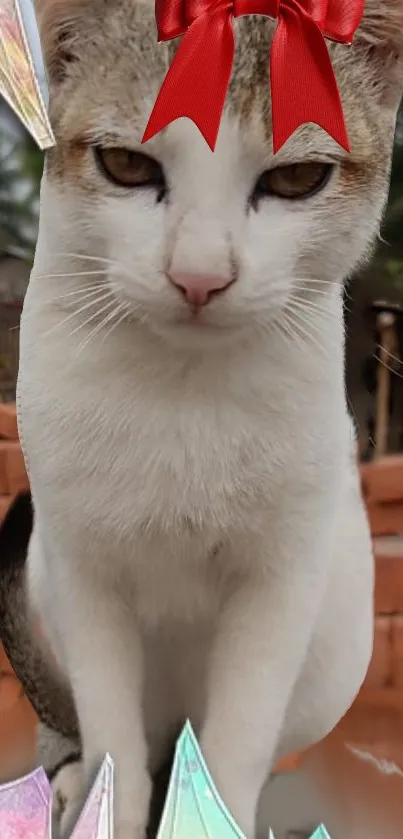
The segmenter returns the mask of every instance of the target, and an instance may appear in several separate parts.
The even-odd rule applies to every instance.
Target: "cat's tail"
[[[72,694],[66,681],[51,660],[50,656],[33,631],[25,584],[26,561],[34,523],[34,516],[30,492],[24,492],[17,497],[10,507],[0,528],[0,638],[12,666],[39,718],[44,724],[68,739],[79,740],[79,727]]]

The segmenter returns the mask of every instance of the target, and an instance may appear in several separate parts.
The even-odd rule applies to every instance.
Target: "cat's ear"
[[[394,107],[398,105],[403,93],[403,0],[366,0],[362,22],[356,37],[356,43],[364,48],[369,61],[373,63],[378,84],[378,90],[382,103]]]
[[[78,57],[82,39],[78,36],[85,33],[85,17],[89,5],[88,0],[35,0],[35,6],[44,57],[51,84],[57,84],[62,82],[68,72],[68,68]]]

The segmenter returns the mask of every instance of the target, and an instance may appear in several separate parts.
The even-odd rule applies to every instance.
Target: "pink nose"
[[[213,294],[219,292],[223,291],[232,284],[234,278],[228,278],[228,276],[219,276],[176,272],[169,275],[170,281],[182,292],[188,303],[194,306],[203,306],[207,304]]]

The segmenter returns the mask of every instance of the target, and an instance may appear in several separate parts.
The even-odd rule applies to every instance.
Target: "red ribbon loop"
[[[159,40],[166,41],[184,35],[160,90],[142,140],[145,142],[179,117],[187,117],[194,122],[210,147],[214,151],[234,59],[233,18],[249,14],[262,15],[279,20],[271,47],[270,64],[274,152],[275,154],[300,125],[310,122],[318,124],[345,149],[350,150],[340,97],[325,38],[346,44],[351,43],[362,17],[365,0],[211,0],[156,0],[156,16]]]

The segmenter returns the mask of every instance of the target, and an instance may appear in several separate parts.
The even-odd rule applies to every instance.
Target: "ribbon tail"
[[[279,150],[299,126],[308,123],[315,123],[323,129],[341,146],[348,152],[350,148],[338,88],[327,47],[321,31],[317,25],[309,16],[305,15],[298,4],[299,12],[289,7],[282,10],[271,48],[270,67],[273,133],[273,148],[275,153]]]
[[[202,15],[194,21],[184,36],[160,90],[141,142],[146,142],[172,122],[181,117],[186,117],[194,122],[213,152],[215,147],[233,63],[234,53],[234,38],[231,17],[226,9],[218,9]]]

